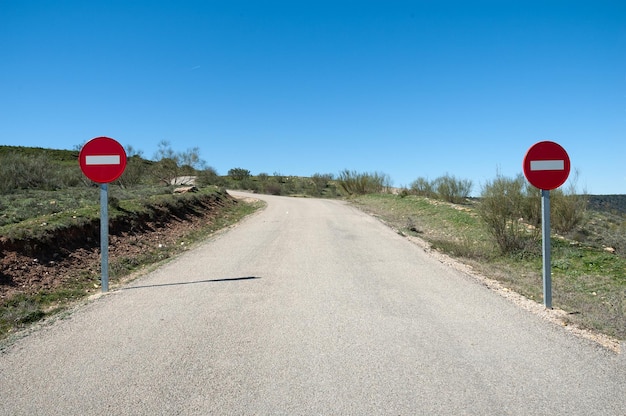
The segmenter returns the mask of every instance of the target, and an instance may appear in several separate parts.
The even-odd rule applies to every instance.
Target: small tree
[[[453,203],[460,203],[470,196],[471,190],[473,185],[471,180],[460,180],[453,176],[447,174],[437,179],[432,184],[439,199]]]
[[[250,177],[251,176],[251,172],[249,170],[241,168],[233,168],[228,171],[228,176],[237,181],[242,181]]]
[[[221,179],[218,174],[216,169],[212,167],[208,166],[198,173],[197,182],[200,185],[221,185]]]
[[[416,195],[421,196],[428,197],[432,197],[434,194],[433,188],[433,184],[427,179],[422,177],[420,177],[411,183],[410,188],[411,192]]]
[[[528,197],[525,193],[526,187],[524,178],[519,174],[514,180],[499,175],[496,179],[484,185],[482,192],[480,204],[478,208],[479,215],[485,222],[489,230],[503,254],[524,251],[536,245],[538,235],[536,227],[529,230],[523,222],[523,216],[524,207],[528,205]]]
[[[162,159],[156,162],[152,167],[153,176],[157,179],[158,182],[166,186],[170,185],[175,178],[179,176],[179,168],[177,162],[173,159],[166,158],[168,159]]]
[[[143,151],[136,149],[131,145],[127,145],[125,149],[127,160],[127,164],[121,177],[115,182],[123,188],[136,185],[143,181],[147,171],[146,166],[146,162],[142,157]]]
[[[207,163],[199,157],[200,152],[198,147],[191,148],[184,152],[175,152],[168,141],[162,140],[158,145],[154,158],[156,162],[153,169],[153,173],[159,182],[169,185],[180,176],[190,176],[195,175],[197,169],[202,169]]]
[[[158,147],[153,160],[158,160],[156,161],[167,159],[171,159],[173,160],[177,158],[176,154],[172,148],[170,142],[166,140],[162,140],[158,143]]]
[[[206,168],[206,162],[200,158],[200,151],[199,147],[195,147],[179,153],[177,155],[180,165],[189,167],[193,170],[198,170]]]
[[[552,192],[551,203],[551,224],[555,230],[562,233],[566,233],[571,231],[584,220],[588,202],[588,199],[584,192],[581,194],[576,194],[576,185],[578,177],[578,171],[576,171],[573,177],[569,182],[569,186],[564,190],[560,188]]]

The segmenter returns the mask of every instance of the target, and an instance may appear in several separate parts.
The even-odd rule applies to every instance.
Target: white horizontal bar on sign
[[[120,155],[94,155],[92,156],[87,156],[85,161],[86,165],[119,165],[121,162]]]
[[[562,170],[565,170],[565,165],[564,160],[539,160],[535,161],[530,161],[530,170],[533,171]]]

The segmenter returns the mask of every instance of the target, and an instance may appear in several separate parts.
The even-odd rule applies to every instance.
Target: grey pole
[[[100,189],[100,202],[101,220],[100,224],[101,246],[101,280],[102,292],[108,292],[108,242],[109,238],[108,219],[108,184],[102,183]]]
[[[552,299],[551,276],[551,251],[550,228],[550,190],[542,190],[542,239],[543,261],[543,290],[544,304],[547,309],[552,309]]]

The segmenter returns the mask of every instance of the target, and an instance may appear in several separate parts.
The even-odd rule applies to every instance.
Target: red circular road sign
[[[528,150],[524,158],[523,165],[523,171],[528,181],[534,186],[543,190],[552,190],[558,188],[567,180],[570,170],[570,161],[567,152],[557,143],[550,141],[543,141],[535,144]]]
[[[97,137],[86,143],[81,150],[79,156],[79,162],[81,169],[86,176],[93,181],[99,183],[106,183],[113,182],[121,176],[126,166],[127,157],[123,146],[115,140],[107,137]]]

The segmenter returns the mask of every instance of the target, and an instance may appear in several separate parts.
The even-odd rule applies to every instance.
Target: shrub
[[[67,166],[60,166],[57,172],[57,176],[59,184],[62,184],[63,187],[68,187],[91,186],[91,181],[86,178],[82,172],[78,163]]]
[[[471,180],[461,180],[447,174],[444,176],[440,177],[433,182],[433,187],[439,199],[453,203],[461,203],[470,196],[471,190],[473,185]]]
[[[228,176],[237,181],[241,181],[250,177],[251,176],[251,172],[249,170],[241,168],[233,168],[228,171]]]
[[[127,159],[127,163],[123,173],[120,178],[116,181],[120,186],[125,187],[129,187],[137,185],[142,182],[147,171],[146,164],[144,160],[139,156],[133,156],[128,158]]]
[[[311,179],[313,183],[315,195],[322,195],[323,191],[329,186],[329,182],[333,181],[334,175],[332,174],[325,174],[315,173]]]
[[[551,200],[551,227],[558,232],[565,233],[572,231],[578,225],[583,221],[585,215],[587,200],[584,195],[567,194],[560,190],[552,191]]]
[[[254,192],[259,192],[261,188],[260,187],[257,181],[255,180],[251,177],[248,177],[238,181],[239,188],[238,189],[248,190]]]
[[[432,197],[436,194],[433,190],[433,185],[427,178],[420,177],[411,183],[410,188],[411,192],[416,195],[421,196],[428,197]]]
[[[212,167],[207,167],[198,173],[197,178],[197,183],[202,186],[211,185],[221,185],[221,180],[216,170]]]
[[[496,179],[486,184],[483,188],[481,196],[481,202],[478,208],[479,215],[485,222],[489,230],[503,254],[508,254],[516,252],[524,252],[531,250],[537,246],[538,234],[536,227],[530,229],[523,223],[523,211],[529,207],[526,182],[520,174],[514,179],[507,178],[499,175]]]
[[[572,231],[575,227],[583,222],[588,203],[588,198],[584,195],[576,195],[576,184],[579,172],[575,172],[573,179],[569,181],[569,185],[564,191],[560,188],[551,192],[551,225],[557,232],[564,233]]]
[[[521,207],[520,216],[527,223],[535,227],[540,227],[541,225],[542,210],[541,203],[541,190],[532,186],[521,174],[515,179],[521,182],[520,195],[520,202]]]
[[[151,169],[152,175],[158,182],[168,187],[176,177],[180,176],[180,170],[178,164],[176,160],[171,158],[164,158],[153,164]]]
[[[58,165],[50,161],[45,153],[34,155],[23,154],[15,152],[4,154],[0,157],[0,191],[6,193],[21,189],[37,189],[52,190],[64,187],[61,173],[67,171],[64,169],[60,169]]]
[[[345,193],[349,195],[361,195],[373,193],[380,193],[390,186],[390,180],[387,174],[377,172],[371,173],[358,173],[355,171],[350,171],[346,169],[340,173],[337,181],[340,189]]]
[[[279,183],[273,182],[269,182],[265,187],[265,193],[272,195],[281,195],[281,187]]]
[[[184,152],[174,152],[169,141],[163,140],[158,143],[158,148],[154,156],[155,163],[152,166],[153,177],[166,186],[172,184],[175,179],[181,176],[195,176],[198,169],[202,169],[206,166],[206,162],[200,158],[200,151],[198,147],[191,148]]]
[[[432,181],[422,177],[420,177],[411,183],[410,188],[410,192],[415,195],[431,198],[435,198],[454,203],[463,203],[470,195],[473,185],[472,180],[463,180],[447,174]]]

